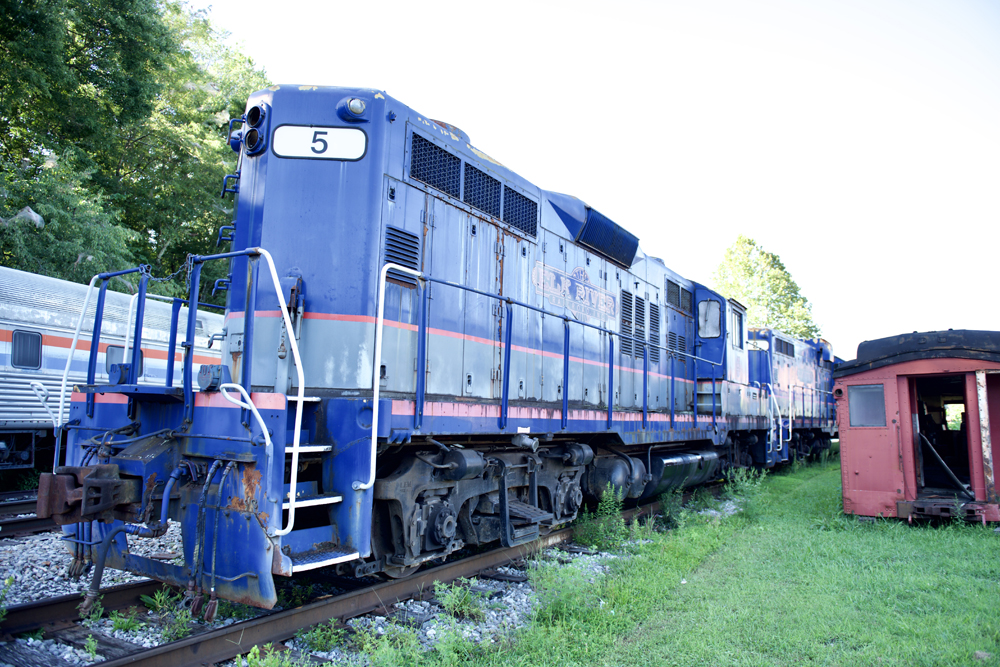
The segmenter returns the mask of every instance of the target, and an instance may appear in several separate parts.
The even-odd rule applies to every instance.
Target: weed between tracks
[[[842,665],[1000,665],[1000,618],[995,611],[1000,585],[1000,539],[990,527],[959,523],[938,526],[910,525],[892,520],[863,523],[841,514],[839,464],[834,461],[760,477],[733,477],[722,500],[703,497],[683,508],[673,495],[666,498],[663,517],[630,529],[617,550],[622,557],[606,561],[603,574],[541,562],[529,571],[537,600],[533,621],[503,641],[487,646],[471,643],[459,631],[445,632],[433,651],[419,644],[415,630],[395,625],[382,636],[370,631],[358,633],[345,644],[366,653],[356,664],[385,665],[597,665],[789,665],[807,662]],[[253,667],[277,667],[279,663],[257,662]],[[732,504],[740,508],[736,514],[726,515]]]

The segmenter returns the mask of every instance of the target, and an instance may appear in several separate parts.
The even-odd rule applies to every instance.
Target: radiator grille
[[[420,253],[419,236],[393,227],[387,227],[384,260],[385,264],[392,263],[416,270],[420,269]],[[395,270],[391,270],[387,273],[387,277],[397,283],[416,288],[416,279],[412,276]]]
[[[477,209],[497,218],[500,218],[501,182],[495,179],[466,162],[464,172],[464,202]]]
[[[681,288],[681,309],[687,312],[692,312],[693,308],[692,303],[692,296],[691,292],[685,289]]]
[[[536,236],[537,214],[537,203],[509,187],[504,187],[503,221],[532,236]]]
[[[660,360],[660,320],[659,305],[651,303],[649,305],[649,339],[652,344],[650,348],[649,355],[650,362],[654,364],[658,364]]]
[[[460,197],[461,177],[461,159],[453,155],[417,134],[412,134],[412,143],[410,173],[410,177],[423,182],[430,186],[456,198]]]
[[[630,337],[632,335],[633,315],[633,307],[632,294],[622,289],[621,296],[621,327],[620,331],[622,335],[620,343],[621,353],[623,355],[631,356],[633,352],[633,346]]]
[[[645,341],[645,301],[643,298],[636,296],[634,302],[634,312],[633,316],[634,322],[634,337],[639,341]],[[634,356],[638,358],[643,357],[643,345],[639,342],[634,342]]]
[[[668,279],[667,282],[667,303],[677,308],[681,308],[680,288],[679,284]]]

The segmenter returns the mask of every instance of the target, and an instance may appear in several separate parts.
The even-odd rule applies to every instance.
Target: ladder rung
[[[335,504],[342,502],[342,496],[335,494],[326,495],[304,496],[296,499],[295,504],[296,508]],[[290,509],[291,501],[286,499],[283,503],[283,509]]]
[[[332,451],[333,447],[332,445],[299,445],[298,450],[299,453],[315,453],[328,452]],[[292,450],[292,445],[286,445],[285,450],[285,454],[290,454]]]
[[[303,402],[318,402],[322,399],[320,397],[308,396],[304,396],[302,399]],[[287,400],[291,402],[297,402],[299,399],[297,395],[293,396],[287,396]]]

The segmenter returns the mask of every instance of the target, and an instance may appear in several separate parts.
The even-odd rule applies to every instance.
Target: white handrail
[[[58,417],[58,423],[56,426],[56,432],[63,425],[65,395],[66,385],[71,365],[81,331],[84,319],[95,284],[100,274],[95,274],[90,281],[81,312],[70,348],[68,352],[67,360],[60,386],[60,397]],[[61,439],[57,432],[56,437],[55,452],[53,464],[53,473],[55,473],[59,463],[60,452],[61,448]]]
[[[265,440],[265,454],[267,465],[265,472],[265,479],[270,479],[273,453],[273,447],[269,431],[264,421],[248,393],[241,385],[234,383],[224,383],[219,386],[219,391],[226,400],[242,408],[249,409],[253,415],[261,429]],[[240,393],[244,400],[242,401],[229,395],[226,391],[228,389],[235,389]]]
[[[133,310],[137,302],[138,297],[138,293],[131,296],[127,314],[122,357],[122,363],[129,363],[130,355],[129,357],[130,340],[132,325]]]
[[[411,275],[419,279],[424,275],[420,272],[397,264],[387,263],[383,267],[380,273],[377,310],[375,348],[372,383],[373,387],[373,398],[370,452],[370,474],[367,482],[357,481],[352,482],[352,489],[359,491],[370,488],[374,485],[376,470],[377,433],[379,409],[380,370],[384,309],[385,286],[388,270],[394,270]]]
[[[292,531],[295,517],[298,458],[301,430],[302,414],[304,402],[304,376],[300,354],[294,336],[289,335],[289,342],[295,364],[298,383],[298,398],[294,423],[289,500],[289,513],[287,526],[276,531],[274,536],[282,536]],[[260,246],[252,250],[266,259],[278,299],[281,313],[287,332],[293,332],[286,301],[280,287],[280,283],[271,254]],[[255,304],[248,304],[244,316],[248,315]]]
[[[777,422],[778,426],[779,446],[779,453],[783,448],[783,433],[782,431],[780,405],[777,400],[771,384],[766,382],[769,392],[769,398],[774,404],[775,409],[777,410],[778,418]]]
[[[57,428],[57,421],[55,416],[47,402],[49,397],[48,391],[40,381],[33,381],[28,384],[48,414],[53,424],[54,428]]]

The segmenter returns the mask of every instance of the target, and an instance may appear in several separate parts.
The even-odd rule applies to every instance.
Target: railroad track
[[[37,500],[36,491],[0,492],[0,536],[13,536],[31,534],[51,530],[56,527],[52,519],[41,519],[35,516]]]
[[[297,631],[336,618],[342,621],[388,607],[397,602],[415,598],[428,598],[433,595],[434,582],[452,582],[458,579],[484,575],[504,578],[489,571],[508,565],[542,549],[572,539],[572,528],[553,532],[523,546],[497,549],[420,571],[405,579],[390,580],[334,596],[327,596],[295,608],[265,614],[253,619],[214,629],[205,630],[181,640],[147,649],[91,631],[79,625],[77,608],[83,597],[79,594],[10,607],[6,618],[0,625],[0,632],[9,636],[42,630],[47,638],[54,638],[72,646],[82,646],[91,635],[98,641],[97,653],[108,658],[101,667],[139,666],[144,667],[176,667],[186,665],[209,665],[231,659],[246,653],[253,647],[269,643],[278,645],[294,636]],[[139,583],[104,589],[102,603],[106,611],[122,610],[143,605],[139,596],[152,594],[162,586],[159,582],[145,581]],[[18,665],[38,664],[39,659],[48,664],[57,664],[49,654],[25,655],[22,647],[0,646],[0,661]],[[625,512],[627,521],[650,514],[659,508],[656,503]]]

